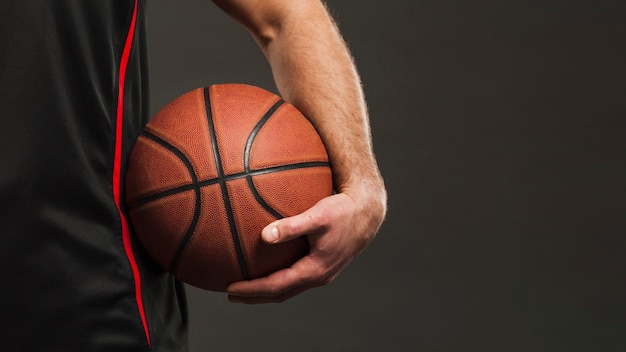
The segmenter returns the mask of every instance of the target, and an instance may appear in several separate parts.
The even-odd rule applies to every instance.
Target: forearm
[[[283,98],[297,107],[312,121],[326,144],[333,170],[337,191],[353,197],[355,201],[376,214],[371,217],[374,222],[380,221],[385,212],[386,194],[373,152],[366,105],[358,74],[348,49],[322,2],[309,0],[215,0],[215,3],[248,28],[265,54],[272,70],[276,84]]]
[[[282,96],[301,110],[305,115],[309,117],[322,136],[328,148],[339,191],[356,184],[354,177],[375,181],[380,180],[372,150],[366,106],[358,75],[348,50],[331,19],[321,4],[312,1],[310,7],[318,7],[313,10],[301,11],[304,18],[300,18],[295,14],[281,22],[271,39],[260,42],[272,68],[276,84]]]

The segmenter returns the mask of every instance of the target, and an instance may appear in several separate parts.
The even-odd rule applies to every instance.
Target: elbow
[[[271,22],[261,25],[252,27],[250,26],[247,27],[249,31],[259,46],[263,51],[267,51],[272,42],[274,42],[278,36],[278,35],[282,26],[278,23]]]

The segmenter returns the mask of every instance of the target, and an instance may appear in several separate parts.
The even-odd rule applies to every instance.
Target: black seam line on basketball
[[[245,148],[244,155],[244,168],[248,185],[257,202],[268,212],[277,219],[286,217],[268,204],[260,194],[255,186],[251,176],[250,175],[250,162],[252,145],[256,137],[261,129],[274,114],[285,102],[281,99],[272,106],[262,117],[255,126],[248,137]]]
[[[306,168],[331,167],[328,162],[303,162],[301,163],[297,163],[271,167],[255,170],[253,170],[248,173],[243,172],[224,176],[223,181],[229,181],[244,178],[249,176],[252,177],[265,174]],[[198,184],[189,184],[169,189],[145,196],[136,200],[132,204],[133,207],[137,207],[156,200],[181,193],[187,192],[196,188],[196,187],[201,188],[219,183],[221,181],[217,178],[216,178],[196,182]]]
[[[249,273],[246,261],[244,256],[243,251],[235,221],[229,196],[228,191],[224,177],[224,172],[221,157],[219,152],[211,106],[209,87],[204,87],[204,93],[205,105],[211,144],[213,151],[217,172],[217,183],[219,183],[224,204],[231,232],[231,234],[242,276],[246,280],[250,279]]]
[[[143,135],[166,148],[178,157],[185,165],[192,180],[192,184],[189,186],[189,190],[194,190],[195,199],[194,212],[192,220],[184,236],[177,249],[169,269],[174,274],[181,257],[195,230],[198,222],[201,207],[200,190],[196,173],[189,159],[177,148],[161,138],[147,131],[144,131]]]

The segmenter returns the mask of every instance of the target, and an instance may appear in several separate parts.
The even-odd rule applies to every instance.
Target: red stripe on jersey
[[[122,228],[122,235],[125,252],[131,267],[134,279],[136,300],[147,340],[148,346],[151,345],[149,329],[148,328],[141,292],[141,279],[140,274],[132,247],[128,223],[121,209],[121,184],[122,144],[124,108],[124,93],[126,73],[135,31],[138,4],[138,0],[135,0],[134,8],[130,26],[124,46],[120,63],[118,98],[116,121],[115,150],[113,173],[113,192],[114,198],[120,217]]]

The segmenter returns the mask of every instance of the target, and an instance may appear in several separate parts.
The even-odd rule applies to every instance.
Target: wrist
[[[387,211],[387,193],[382,176],[378,172],[371,176],[359,175],[355,175],[339,183],[336,187],[337,192],[348,196],[361,211],[367,214],[376,229],[378,228],[384,219]]]

